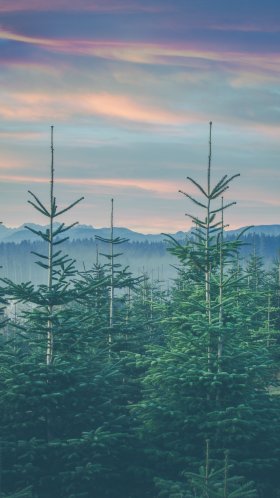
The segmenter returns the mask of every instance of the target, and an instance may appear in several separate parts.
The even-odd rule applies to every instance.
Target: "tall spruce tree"
[[[38,258],[37,264],[45,269],[48,283],[36,287],[30,282],[17,284],[5,279],[6,294],[12,299],[25,305],[20,321],[16,325],[15,341],[8,339],[1,344],[0,408],[1,412],[0,426],[2,442],[2,486],[4,494],[15,493],[29,486],[32,490],[32,496],[40,498],[91,497],[93,493],[100,498],[121,496],[129,481],[126,470],[127,461],[121,457],[122,451],[126,454],[129,439],[128,420],[123,391],[123,376],[116,361],[108,361],[107,348],[95,341],[96,327],[88,328],[88,316],[83,314],[83,308],[75,304],[102,289],[103,279],[88,282],[84,288],[77,284],[78,276],[74,267],[74,261],[56,248],[66,240],[65,233],[69,228],[63,224],[55,225],[54,220],[78,203],[81,199],[62,209],[58,209],[54,191],[54,152],[52,127],[51,139],[50,203],[48,207],[32,192],[30,204],[50,221],[45,232],[30,227],[46,244],[46,252],[35,254]]]
[[[236,288],[240,279],[238,272],[231,272],[232,261],[240,245],[240,240],[227,241],[223,236],[225,210],[234,203],[225,203],[222,199],[232,180],[239,175],[224,176],[213,186],[211,180],[211,167],[212,147],[210,122],[210,135],[206,187],[188,176],[189,180],[197,189],[201,197],[196,198],[186,192],[182,193],[195,205],[204,210],[205,216],[188,214],[197,228],[184,246],[173,239],[172,252],[179,257],[182,267],[174,292],[171,313],[167,321],[168,329],[165,346],[149,348],[148,357],[138,359],[140,365],[150,363],[143,377],[143,398],[134,409],[142,425],[141,436],[150,445],[147,454],[152,472],[158,479],[179,482],[181,472],[194,472],[203,462],[203,448],[205,440],[210,440],[212,459],[218,468],[222,466],[224,452],[229,450],[234,475],[244,475],[246,479],[256,481],[261,497],[265,485],[271,496],[276,496],[278,448],[277,450],[278,424],[272,428],[271,419],[279,424],[279,400],[269,395],[269,386],[274,374],[274,368],[270,353],[263,342],[255,341],[251,331],[246,325],[246,313],[241,313],[236,300]]]

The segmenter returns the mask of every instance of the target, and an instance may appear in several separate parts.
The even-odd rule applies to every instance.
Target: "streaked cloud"
[[[268,72],[265,73],[261,72],[247,71],[241,70],[236,74],[232,73],[232,77],[230,81],[231,86],[237,88],[249,88],[262,87],[265,85],[278,85],[279,77],[278,73]]]
[[[201,44],[170,43],[128,42],[123,42],[116,40],[98,40],[54,39],[29,36],[2,29],[0,32],[0,39],[34,45],[50,51],[75,55],[96,57],[116,61],[120,61],[141,64],[151,64],[185,66],[191,65],[196,59],[202,65],[207,62],[212,62],[233,66],[258,69],[262,71],[265,69],[279,74],[280,70],[280,56],[278,52],[266,53],[256,53],[246,50],[238,51],[229,49],[225,47],[206,48]]]
[[[101,0],[81,0],[77,3],[72,3],[67,0],[50,0],[47,2],[44,0],[1,0],[0,8],[0,12],[5,13],[22,12],[27,11],[38,12],[53,11],[51,12],[62,11],[67,11],[106,12],[142,12],[140,11],[149,12],[156,12],[160,10],[159,6],[155,6],[147,4],[143,4],[143,2],[135,0]]]
[[[105,186],[114,189],[122,188],[133,189],[133,188],[145,191],[159,192],[163,194],[178,193],[178,183],[170,180],[169,181],[145,179],[125,178],[63,178],[59,177],[54,181],[58,184],[61,184],[79,186]],[[29,184],[34,184],[38,183],[45,184],[49,184],[49,178],[45,177],[13,174],[0,174],[0,180],[4,182],[15,182]]]
[[[7,97],[4,93],[0,99],[0,115],[3,119],[10,120],[15,120],[38,121],[44,119],[61,120],[65,120],[76,115],[104,116],[113,119],[126,120],[136,122],[171,126],[200,121],[202,118],[198,115],[189,115],[183,112],[178,112],[154,106],[148,103],[136,102],[138,101],[124,95],[113,95],[105,93],[93,94],[78,94],[55,95],[39,93],[24,93],[20,94],[12,94]]]
[[[3,221],[16,224],[16,218],[26,222],[26,190],[32,186],[43,198],[47,190],[49,159],[49,125],[55,124],[56,170],[56,187],[60,198],[66,203],[74,196],[86,194],[87,202],[79,208],[81,222],[90,222],[91,212],[95,213],[95,225],[105,225],[108,221],[104,206],[112,194],[119,201],[119,224],[150,231],[163,231],[188,227],[188,221],[184,215],[188,208],[185,197],[178,195],[178,188],[187,189],[184,178],[189,175],[204,183],[208,149],[208,122],[214,120],[213,139],[213,176],[242,172],[242,181],[231,189],[229,198],[240,202],[227,216],[231,224],[266,223],[279,222],[278,186],[280,122],[279,118],[280,34],[278,19],[280,8],[276,0],[254,1],[254,10],[245,0],[236,0],[233,5],[220,0],[194,2],[190,0],[150,0],[82,0],[76,3],[65,0],[0,0],[0,61],[1,65],[0,88],[0,178],[2,185],[0,205]]]
[[[0,130],[0,141],[7,140],[19,140],[21,141],[39,139],[37,138],[42,137],[42,133],[37,131],[17,130],[6,131]]]
[[[223,24],[209,24],[209,27],[214,30],[221,31],[227,31],[251,33],[280,33],[280,24],[270,19],[269,24],[267,21],[261,22],[261,20],[257,23],[252,22],[242,23],[243,22],[236,23],[226,22]]]

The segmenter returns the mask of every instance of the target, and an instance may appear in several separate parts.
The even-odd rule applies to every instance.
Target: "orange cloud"
[[[27,176],[21,175],[1,174],[0,175],[0,179],[1,181],[11,183],[9,182],[26,183],[49,183],[49,179],[45,178]],[[6,169],[11,168],[11,164],[10,164],[3,169]]]
[[[279,140],[280,132],[280,127],[278,124],[272,125],[274,124],[268,124],[262,123],[260,124],[256,122],[253,123],[249,122],[245,124],[248,131],[252,130],[252,131],[257,133],[260,135],[265,136],[273,140]]]
[[[115,178],[95,178],[97,179],[89,178],[56,178],[55,182],[58,184],[72,185],[77,186],[102,186],[111,187],[115,189],[120,187],[140,189],[144,191],[156,191],[162,193],[169,193],[178,192],[179,184],[173,181],[152,179]],[[0,180],[7,182],[32,183],[49,183],[49,178],[24,175],[0,174]]]
[[[83,99],[83,105],[85,106],[85,110],[87,109],[93,113],[106,116],[114,117],[131,121],[162,124],[176,125],[194,121],[194,115],[190,118],[180,112],[173,112],[152,106],[139,104],[129,97],[123,96],[119,96],[102,93],[93,96],[89,95]]]
[[[123,95],[116,95],[104,92],[98,93],[67,93],[60,95],[41,93],[2,93],[0,97],[0,116],[3,120],[20,122],[37,122],[41,120],[46,120],[58,122],[64,122],[75,117],[83,116],[91,119],[100,116],[107,119],[144,124],[153,126],[153,130],[160,133],[167,129],[170,134],[174,129],[177,135],[180,130],[185,133],[185,125],[200,123],[206,123],[207,117],[203,114],[159,107],[141,99],[136,99]],[[264,135],[273,140],[279,138],[280,132],[279,124],[260,124],[251,120],[238,119],[232,116],[232,122],[237,126],[245,127],[247,131],[256,134]],[[21,132],[1,131],[0,137],[10,139],[15,137],[21,140],[42,136],[42,133],[34,131],[30,132]],[[224,116],[216,116],[218,121],[223,122]]]
[[[146,234],[172,233],[179,231],[186,231],[191,228],[191,224],[189,220],[179,219],[175,217],[171,214],[164,217],[164,220],[160,216],[153,215],[149,217],[149,225],[147,228],[146,219],[141,219],[135,220],[135,215],[131,216],[122,214],[122,226],[126,226],[135,231]]]
[[[26,131],[12,130],[6,131],[0,130],[0,141],[1,139],[10,140],[32,140],[37,139],[45,135],[43,133],[36,131]]]
[[[115,95],[107,93],[76,94],[52,95],[40,93],[15,93],[10,95],[3,93],[0,99],[0,115],[3,119],[12,120],[35,121],[48,118],[52,120],[65,120],[72,116],[78,115],[89,116],[104,116],[104,117],[141,123],[165,125],[181,125],[200,121],[204,118],[194,113],[187,114],[180,111],[174,111],[165,109],[135,100],[130,97],[123,95]]]
[[[178,182],[170,180],[146,179],[122,178],[99,178],[95,179],[89,178],[81,178],[77,179],[69,178],[58,178],[55,182],[70,185],[74,185],[98,187],[103,187],[110,188],[115,190],[120,189],[135,189],[155,194],[158,197],[179,197],[178,190],[181,186]]]
[[[9,156],[7,157],[1,153],[1,156],[0,171],[22,170],[31,165],[30,164],[30,163],[26,157],[22,158],[14,158]],[[15,181],[12,179],[17,177],[13,175],[11,175],[3,174],[3,181]],[[11,178],[10,180],[5,180],[8,179]],[[1,180],[1,176],[0,174],[0,178]]]

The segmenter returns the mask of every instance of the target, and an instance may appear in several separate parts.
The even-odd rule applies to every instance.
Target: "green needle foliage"
[[[75,274],[74,261],[61,251],[58,247],[69,238],[65,234],[70,229],[78,223],[76,222],[67,227],[63,222],[55,226],[54,223],[57,217],[65,213],[82,200],[82,197],[65,208],[59,209],[54,194],[54,157],[53,134],[53,125],[51,128],[51,160],[50,179],[49,206],[45,206],[35,194],[29,192],[33,200],[28,201],[37,211],[47,218],[48,222],[48,226],[44,232],[28,226],[26,227],[46,243],[46,253],[33,253],[38,259],[35,263],[47,271],[47,284],[41,284],[36,290],[30,282],[17,285],[7,279],[3,280],[7,285],[6,292],[10,298],[18,302],[27,302],[34,305],[33,309],[26,314],[26,324],[29,331],[35,326],[39,340],[39,346],[42,350],[43,341],[41,336],[45,336],[45,350],[46,362],[49,366],[54,360],[55,354],[55,342],[56,338],[54,334],[55,329],[62,327],[62,319],[61,307],[74,300],[74,296],[69,281]],[[32,334],[32,341],[35,335]]]
[[[279,260],[268,273],[255,250],[246,265],[239,256],[243,233],[231,240],[225,236],[225,213],[235,203],[226,201],[226,192],[237,175],[223,177],[214,185],[212,179],[212,123],[210,123],[209,152],[205,185],[192,178],[187,178],[198,195],[182,192],[195,211],[187,214],[194,225],[184,244],[169,237],[170,249],[178,258],[178,275],[170,290],[145,274],[137,279],[118,262],[118,249],[127,240],[114,236],[113,199],[111,203],[111,232],[109,238],[98,238],[105,264],[100,263],[99,248],[92,268],[76,272],[75,263],[61,248],[73,224],[57,223],[57,218],[75,206],[82,198],[64,208],[59,208],[55,197],[53,127],[51,131],[51,165],[49,203],[44,203],[32,192],[30,204],[48,220],[46,230],[31,229],[45,245],[45,249],[34,253],[37,265],[45,270],[45,282],[37,286],[30,282],[15,284],[6,278],[0,293],[0,308],[14,304],[15,317],[2,324],[0,343],[0,498],[157,498],[280,498],[279,473],[280,402],[279,393],[280,281]]]
[[[162,479],[155,479],[156,487],[160,490],[159,497],[180,498],[257,498],[257,494],[252,482],[244,482],[244,478],[237,476],[230,476],[231,467],[228,462],[228,452],[225,453],[224,465],[220,468],[216,470],[210,467],[209,450],[209,441],[207,441],[207,446],[205,466],[201,466],[198,473],[192,472],[182,472],[184,480],[179,482],[165,481]]]
[[[108,290],[108,278],[102,274],[103,269],[97,268],[94,280],[88,273],[83,280],[79,278],[72,260],[57,249],[66,239],[65,234],[74,224],[66,227],[63,223],[55,225],[54,220],[77,204],[81,199],[62,209],[58,209],[54,191],[53,127],[51,141],[51,162],[50,205],[48,209],[33,193],[31,205],[48,219],[48,227],[45,232],[31,228],[46,244],[46,253],[37,254],[37,264],[46,270],[47,282],[36,287],[30,282],[17,285],[7,279],[5,292],[9,298],[24,305],[19,321],[15,324],[15,334],[1,342],[0,408],[1,414],[0,427],[2,443],[2,483],[5,494],[17,493],[17,489],[32,488],[32,496],[41,498],[58,497],[78,497],[92,496],[92,489],[99,498],[120,496],[129,482],[127,471],[131,457],[131,446],[130,421],[126,406],[127,402],[123,387],[123,375],[117,360],[108,357],[108,347],[98,340],[103,306],[98,307]],[[97,308],[95,324],[92,315],[83,313],[85,308],[89,309],[94,301]],[[104,292],[104,282],[107,286]]]
[[[96,236],[96,240],[106,246],[109,246],[109,252],[103,253],[99,253],[108,261],[103,267],[104,274],[107,276],[108,300],[108,310],[106,323],[108,338],[107,340],[109,349],[110,356],[113,351],[117,351],[121,348],[127,349],[128,345],[129,313],[131,294],[141,279],[133,277],[127,266],[123,267],[117,260],[123,254],[115,250],[129,240],[121,237],[115,237],[114,232],[114,200],[111,198],[111,229],[109,238]]]
[[[240,245],[240,240],[229,242],[224,239],[224,210],[234,203],[224,204],[223,196],[233,178],[225,176],[213,187],[211,181],[211,122],[210,125],[209,157],[207,172],[206,189],[193,179],[189,179],[197,188],[202,199],[198,200],[186,193],[183,194],[204,212],[203,216],[189,215],[195,224],[195,230],[184,246],[173,240],[172,252],[178,256],[181,266],[172,299],[172,307],[166,321],[165,345],[149,347],[148,355],[138,358],[138,364],[146,366],[142,382],[143,399],[132,409],[143,428],[141,435],[147,443],[147,458],[158,479],[177,482],[180,474],[186,470],[193,473],[203,462],[202,448],[206,439],[210,441],[213,460],[217,468],[222,465],[223,453],[229,450],[234,474],[244,475],[246,480],[258,481],[259,493],[265,487],[271,494],[271,478],[276,479],[279,454],[276,441],[279,436],[279,400],[269,394],[269,387],[276,372],[276,366],[264,340],[256,340],[251,328],[247,326],[245,313],[237,299],[237,289],[243,285],[244,280],[240,273],[231,269]],[[218,202],[220,207],[213,205],[214,201]]]
[[[29,487],[23,490],[16,492],[12,494],[7,495],[5,494],[1,494],[0,492],[0,497],[3,498],[32,498],[32,489]]]

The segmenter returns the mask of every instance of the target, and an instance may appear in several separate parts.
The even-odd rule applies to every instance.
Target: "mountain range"
[[[36,230],[44,230],[48,227],[32,223],[26,223],[18,227],[13,228],[0,225],[0,243],[10,243],[8,242],[20,243],[23,241],[33,241],[38,240],[37,236],[25,227],[28,226]],[[110,237],[110,228],[96,228],[90,225],[78,224],[68,232],[69,240],[77,240],[94,239],[96,235],[104,238]],[[131,242],[161,242],[167,237],[163,234],[145,234],[134,231],[124,227],[114,227],[114,236],[127,239]],[[250,227],[246,233],[254,233],[259,235],[280,236],[280,224],[275,224],[273,225],[259,225]],[[180,240],[184,239],[188,232],[179,231],[169,235],[172,235],[175,239]],[[243,227],[233,230],[228,230],[227,234],[232,235],[236,235],[245,228]]]
[[[119,263],[130,268],[135,276],[145,273],[166,282],[176,277],[176,267],[178,263],[176,257],[168,251],[168,244],[164,241],[168,238],[163,234],[144,234],[120,227],[115,227],[113,236],[130,240],[121,246]],[[46,277],[44,270],[34,263],[38,259],[33,253],[41,253],[46,254],[47,248],[45,243],[31,231],[24,227],[28,224],[16,228],[10,228],[0,224],[0,277],[6,277],[17,283],[29,281],[36,283],[46,282]],[[100,262],[107,263],[106,258],[101,254],[109,252],[107,245],[101,242],[97,244],[95,237],[97,235],[106,238],[110,238],[110,228],[96,228],[86,225],[77,225],[68,232],[69,238],[63,245],[63,251],[76,261],[77,270],[90,269],[96,260],[98,252]],[[280,225],[259,225],[248,229],[242,238],[245,243],[241,248],[241,257],[245,264],[253,250],[262,257],[266,267],[270,267],[279,255],[280,243]],[[187,232],[179,231],[171,235],[179,241],[184,241],[187,235],[191,235],[191,231]],[[243,228],[233,230],[227,230],[227,237],[234,238]],[[47,226],[29,224],[30,228],[45,231]]]

